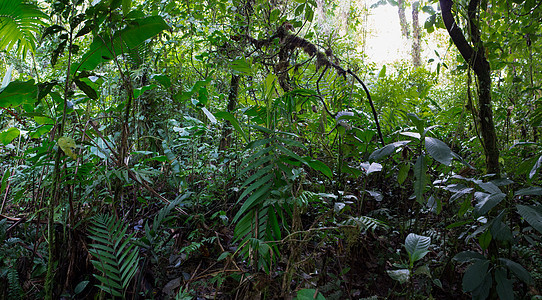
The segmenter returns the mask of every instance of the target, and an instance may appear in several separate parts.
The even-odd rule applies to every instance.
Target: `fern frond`
[[[23,293],[19,280],[18,272],[17,272],[16,268],[10,268],[7,272],[7,276],[9,287],[8,286],[8,291],[9,299],[22,299],[23,297]]]
[[[380,227],[384,228],[388,228],[388,226],[383,222],[377,219],[365,216],[361,216],[359,217],[352,217],[345,221],[346,226],[347,225],[353,225],[358,226],[360,230],[368,230],[373,231],[377,228]]]
[[[97,260],[90,260],[94,266],[102,275],[93,274],[101,284],[98,288],[115,297],[121,297],[137,271],[139,259],[139,253],[138,249],[132,242],[133,235],[125,236],[128,226],[123,224],[120,220],[117,222],[114,216],[102,215],[98,215],[94,218],[94,222],[89,229],[91,238],[97,243],[89,245],[92,247],[89,251]]]

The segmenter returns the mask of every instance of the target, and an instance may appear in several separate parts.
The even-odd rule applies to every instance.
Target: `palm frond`
[[[90,237],[97,243],[89,245],[92,247],[89,251],[97,260],[91,261],[95,268],[100,271],[101,275],[93,274],[102,284],[97,287],[115,297],[123,297],[124,292],[137,271],[139,259],[139,253],[137,248],[131,241],[132,235],[125,236],[128,226],[124,226],[120,220],[116,221],[114,216],[102,215],[97,215],[94,219],[94,223],[89,229],[92,235]]]
[[[43,12],[35,5],[28,3],[24,3],[23,0],[2,0],[0,3],[0,48],[8,51],[17,45],[17,50],[24,54],[29,50],[34,51],[36,44],[36,35],[39,31],[41,26],[45,24],[42,19],[47,18],[47,15]]]

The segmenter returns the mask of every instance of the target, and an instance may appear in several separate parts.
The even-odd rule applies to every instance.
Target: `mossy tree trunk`
[[[476,74],[478,81],[477,93],[479,110],[478,115],[486,163],[487,173],[492,174],[500,175],[499,156],[499,151],[497,147],[497,138],[493,118],[491,99],[491,72],[490,65],[485,55],[485,49],[480,37],[480,31],[477,24],[477,12],[480,4],[480,0],[469,0],[467,16],[467,26],[470,30],[470,35],[473,45],[468,43],[462,31],[456,22],[451,11],[453,3],[453,0],[440,0],[443,20],[446,27],[452,40],[465,60]]]

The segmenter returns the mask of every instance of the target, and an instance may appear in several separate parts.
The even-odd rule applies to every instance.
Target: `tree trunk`
[[[227,111],[230,112],[234,111],[237,105],[238,99],[238,91],[240,79],[240,76],[233,74],[231,78],[229,94],[228,99]],[[225,150],[229,148],[231,144],[231,136],[232,132],[231,123],[226,120],[223,130],[221,141],[220,140],[219,150]]]
[[[422,67],[421,56],[421,32],[419,24],[419,2],[415,1],[412,6],[412,26],[413,30],[412,51],[412,55],[413,63],[414,67]]]
[[[482,143],[486,160],[487,173],[492,174],[500,175],[499,156],[499,151],[497,147],[497,139],[493,119],[491,100],[491,72],[489,63],[486,58],[483,44],[480,38],[480,33],[476,21],[476,14],[480,0],[470,0],[468,7],[468,16],[467,21],[474,47],[467,42],[463,33],[455,21],[451,11],[453,0],[440,0],[443,20],[451,38],[463,57],[474,71],[478,80],[478,86],[477,90],[479,111],[480,127],[482,138]]]
[[[405,11],[405,7],[406,5],[405,0],[399,0],[397,1],[398,9],[399,20],[400,22],[402,35],[407,38],[411,37],[410,36],[408,28],[408,24],[406,18]]]

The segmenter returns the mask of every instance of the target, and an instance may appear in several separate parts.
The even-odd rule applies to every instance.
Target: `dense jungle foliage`
[[[459,0],[389,1],[271,0],[0,0],[0,160],[0,299],[518,299],[542,299],[542,145],[539,128],[542,121],[542,2],[534,0]],[[379,66],[367,54],[368,16],[382,4],[397,9],[404,37],[412,43],[412,59]]]

